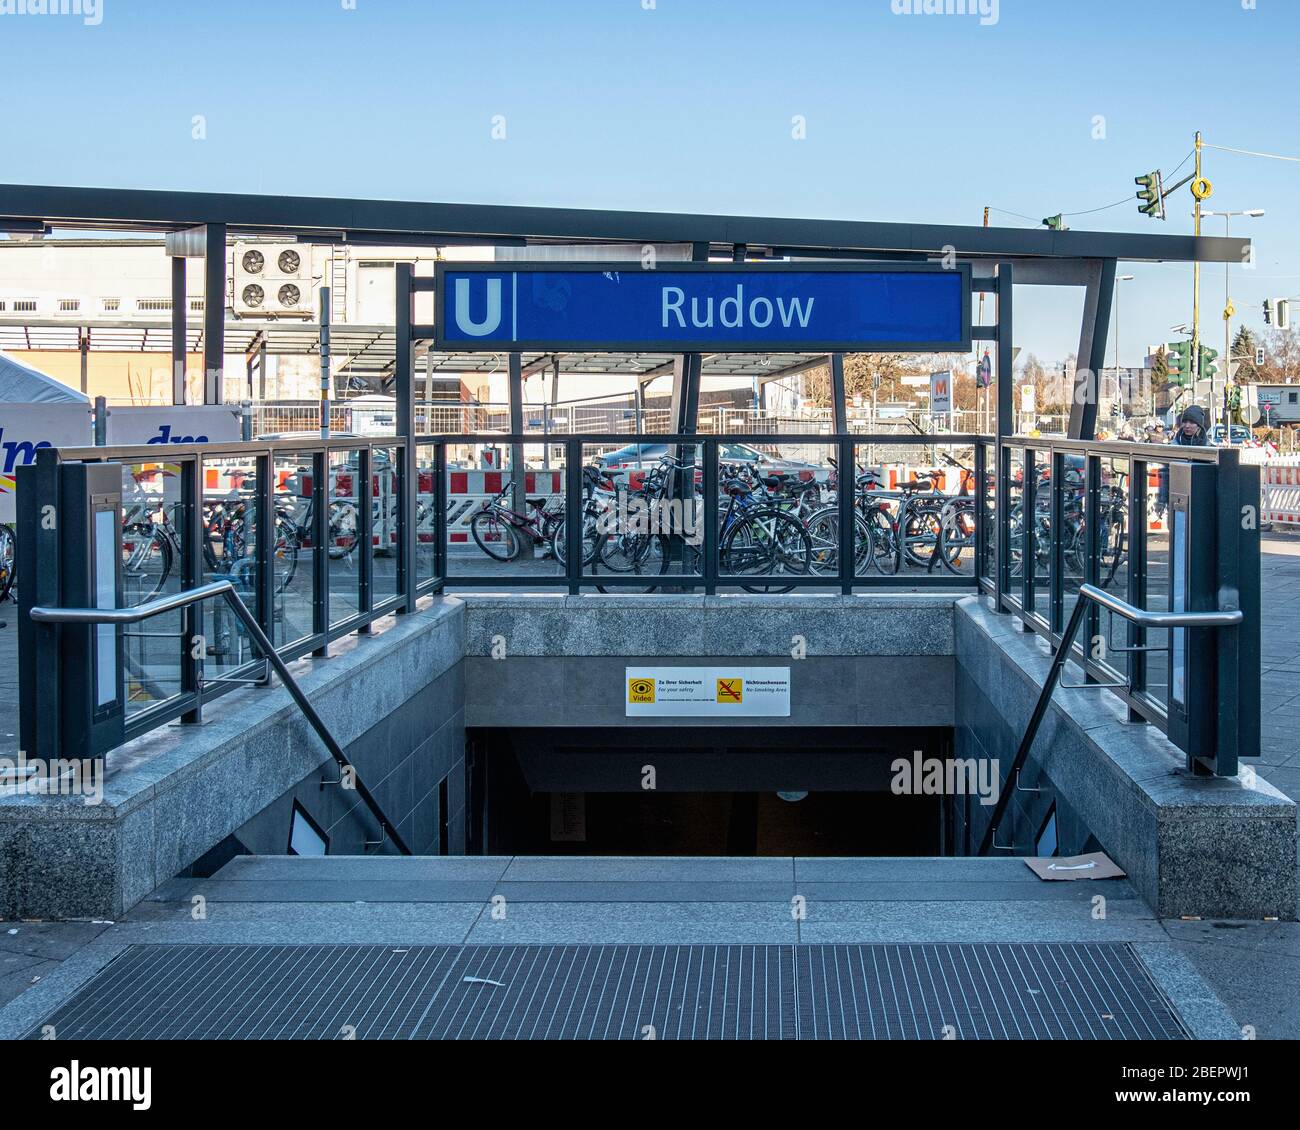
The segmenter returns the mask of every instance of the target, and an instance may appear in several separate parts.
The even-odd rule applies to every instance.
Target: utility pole
[[[1194,396],[1200,377],[1200,343],[1199,320],[1200,284],[1200,262],[1198,258],[1194,262],[1194,289],[1191,356],[1192,386]],[[1201,160],[1202,156],[1202,138],[1199,130],[1195,135],[1195,178],[1193,182],[1194,208],[1194,235],[1198,238],[1201,234],[1201,198],[1196,189],[1202,180]]]
[[[1166,218],[1165,200],[1190,180],[1194,202],[1194,236],[1201,236],[1202,202],[1213,195],[1213,185],[1203,176],[1202,161],[1203,142],[1201,132],[1195,134],[1194,150],[1195,162],[1193,172],[1170,188],[1165,189],[1159,169],[1134,179],[1141,190],[1136,195],[1140,202],[1139,211],[1145,215],[1162,220]],[[1194,279],[1191,355],[1189,370],[1193,398],[1202,375],[1199,316],[1200,312],[1200,263],[1198,259],[1193,261]]]
[[[1224,324],[1224,349],[1223,353],[1224,381],[1222,398],[1216,397],[1215,378],[1211,378],[1210,398],[1211,402],[1211,419],[1218,417],[1225,427],[1227,442],[1232,444],[1228,404],[1228,385],[1233,382],[1231,347],[1231,320],[1236,312],[1230,293],[1230,262],[1225,261],[1225,278],[1223,320]],[[1203,217],[1222,217],[1225,221],[1225,238],[1230,237],[1230,219],[1235,216],[1258,218],[1265,214],[1264,209],[1250,209],[1238,211],[1203,211]]]

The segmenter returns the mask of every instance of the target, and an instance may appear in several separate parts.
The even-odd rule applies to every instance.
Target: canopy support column
[[[832,353],[830,357],[832,409],[833,411],[833,430],[838,434],[846,434],[848,429],[845,379],[842,353]]]
[[[187,307],[186,258],[178,255],[171,258],[171,292],[172,296],[171,319],[172,404],[184,405],[186,397],[185,373],[187,354]]]
[[[1115,285],[1116,262],[1113,258],[1089,262],[1089,276],[1086,284],[1085,303],[1073,385],[1068,428],[1069,439],[1095,439],[1100,391],[1100,374],[1105,362],[1105,353]]]
[[[222,374],[224,363],[224,332],[226,269],[225,255],[227,227],[225,223],[208,223],[206,227],[205,250],[204,351],[204,404],[222,403]]]

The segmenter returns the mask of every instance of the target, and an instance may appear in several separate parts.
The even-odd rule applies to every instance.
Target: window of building
[[[12,307],[14,313],[35,313],[37,310],[37,299],[14,299]]]
[[[119,312],[121,299],[117,298],[104,298],[102,301],[102,310],[105,312]]]
[[[63,313],[80,311],[80,300],[66,298],[59,300],[58,306],[59,312]]]
[[[1295,392],[1290,392],[1288,395],[1288,403],[1293,404],[1297,404],[1297,397],[1299,395]]]
[[[143,298],[137,300],[136,305],[138,311],[145,312],[167,312],[171,310],[172,306],[172,302],[170,298]]]
[[[7,309],[7,301],[0,298],[0,312],[5,312]]]
[[[204,298],[191,298],[189,301],[189,311],[198,313],[204,310]]]

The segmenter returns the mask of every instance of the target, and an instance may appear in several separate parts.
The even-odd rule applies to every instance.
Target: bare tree
[[[1285,330],[1274,327],[1267,335],[1264,341],[1265,359],[1263,365],[1258,367],[1258,380],[1265,383],[1283,383],[1300,378],[1300,331],[1295,327],[1289,327]]]

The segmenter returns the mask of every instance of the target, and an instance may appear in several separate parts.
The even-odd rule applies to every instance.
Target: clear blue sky
[[[1125,201],[1120,207],[1067,220],[1075,228],[1189,232],[1191,196],[1182,190],[1165,225],[1137,215],[1132,177],[1156,167],[1170,173],[1189,151],[1197,128],[1213,143],[1300,156],[1300,0],[1147,0],[1002,0],[992,27],[971,16],[894,15],[888,0],[656,0],[648,11],[639,0],[357,0],[352,11],[340,0],[103,0],[103,22],[93,27],[72,16],[0,15],[0,63],[8,96],[0,124],[2,181],[871,219],[980,223],[985,204],[1037,218]],[[1217,189],[1210,208],[1267,208],[1264,219],[1233,221],[1258,244],[1256,269],[1235,272],[1234,297],[1248,324],[1259,325],[1262,298],[1300,293],[1300,165],[1210,151],[1205,166]],[[1139,364],[1143,347],[1190,317],[1190,267],[1136,268],[1123,291],[1123,364]],[[1079,302],[1074,298],[1024,297],[1018,309],[1018,342],[1051,363],[1075,347]],[[1206,337],[1221,337],[1222,270],[1206,271]],[[206,116],[207,139],[192,140],[192,116]],[[792,116],[806,118],[807,139],[791,140]],[[505,115],[506,140],[491,138],[493,115]],[[995,211],[993,223],[1025,227],[1025,219]],[[1105,139],[1093,139],[1095,115],[1105,116]]]

